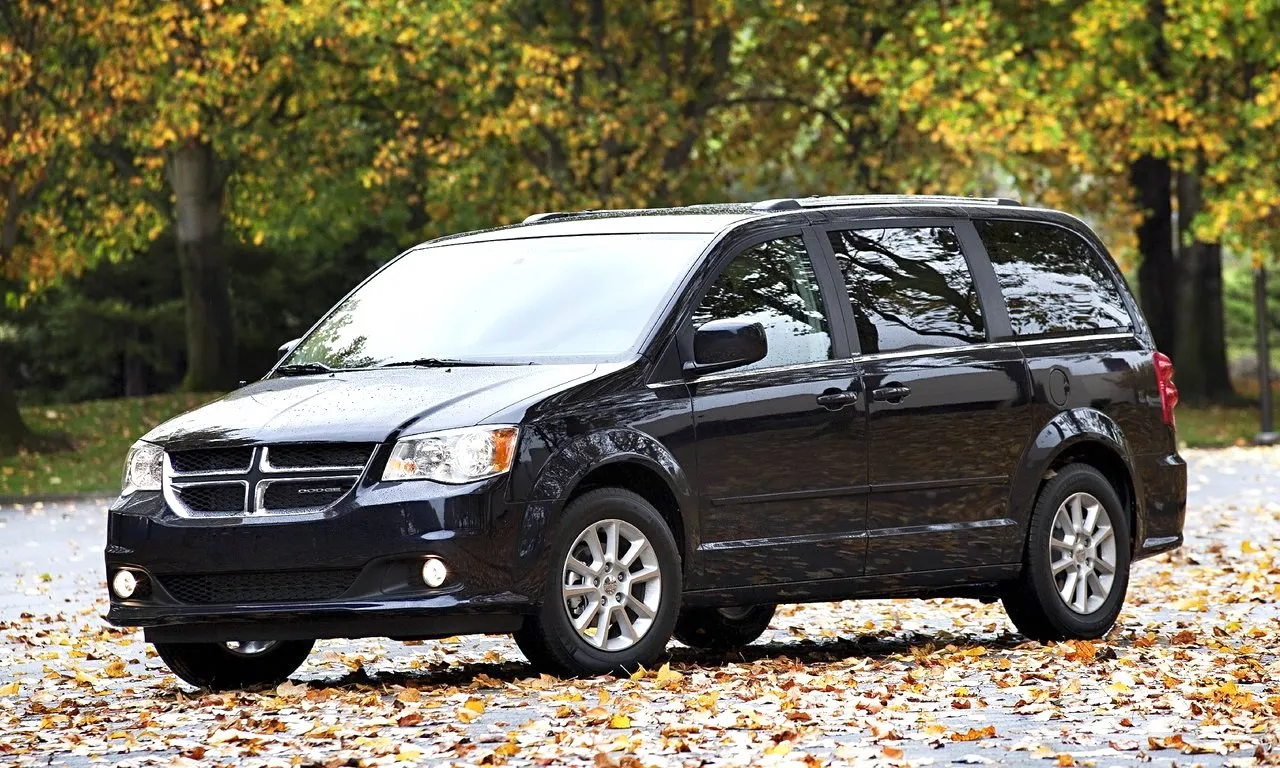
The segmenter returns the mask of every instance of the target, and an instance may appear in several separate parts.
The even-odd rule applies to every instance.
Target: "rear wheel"
[[[1100,638],[1112,627],[1122,607],[1128,583],[1130,560],[1129,517],[1111,483],[1096,468],[1082,464],[1072,464],[1064,468],[1043,485],[1032,515],[1022,574],[1002,598],[1011,619],[1022,634],[1039,641]]]
[[[517,644],[535,666],[562,674],[587,676],[611,672],[629,672],[641,665],[649,665],[665,650],[678,614],[682,584],[680,559],[672,533],[660,514],[642,497],[624,489],[606,488],[585,493],[567,508],[553,547],[541,606],[514,635]]]
[[[693,648],[712,650],[730,650],[750,644],[762,635],[773,618],[776,606],[771,604],[724,608],[687,607],[681,611],[674,630],[676,639]]]
[[[300,667],[311,651],[315,641],[234,641],[223,643],[156,643],[155,648],[159,656],[176,676],[197,687],[218,690],[280,684]]]

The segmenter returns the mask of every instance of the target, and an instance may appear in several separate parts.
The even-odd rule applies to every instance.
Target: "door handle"
[[[899,403],[911,394],[911,388],[897,383],[874,389],[872,393],[874,401],[879,401],[893,403]]]
[[[858,401],[858,392],[847,390],[841,390],[832,388],[826,390],[821,394],[816,397],[817,403],[830,410],[839,410],[847,405],[854,404]]]

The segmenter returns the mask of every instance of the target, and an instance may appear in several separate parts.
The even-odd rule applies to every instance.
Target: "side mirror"
[[[285,343],[278,348],[278,361],[283,359],[294,350],[301,340],[301,338],[296,338]]]
[[[707,322],[695,330],[693,342],[694,352],[694,362],[686,362],[684,368],[686,375],[697,375],[730,369],[759,361],[767,355],[768,347],[764,327],[758,322],[732,318]]]

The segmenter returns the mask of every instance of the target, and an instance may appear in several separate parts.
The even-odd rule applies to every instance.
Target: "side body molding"
[[[556,530],[556,525],[569,499],[584,478],[596,469],[626,462],[641,467],[661,478],[676,501],[681,515],[685,541],[681,543],[686,553],[696,550],[695,534],[697,530],[696,497],[689,479],[670,451],[654,437],[636,429],[614,428],[600,430],[574,437],[554,450],[542,466],[529,492],[516,538],[514,571],[536,582],[526,594],[539,594],[537,587],[546,573],[548,548]]]
[[[1137,525],[1141,528],[1143,517],[1143,492],[1140,478],[1130,459],[1130,449],[1121,428],[1112,418],[1098,410],[1086,407],[1059,411],[1038,433],[1020,459],[1010,484],[1009,512],[1018,525],[1018,533],[1011,543],[1013,547],[1004,558],[1006,562],[1018,562],[1022,560],[1030,518],[1039,488],[1050,466],[1065,452],[1086,445],[1109,452],[1114,463],[1123,465],[1133,489]],[[1137,541],[1142,541],[1142,530],[1131,531]]]

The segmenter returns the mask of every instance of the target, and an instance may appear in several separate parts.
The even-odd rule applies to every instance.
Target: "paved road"
[[[997,606],[961,600],[844,602],[783,609],[768,634],[746,651],[717,658],[672,645],[671,666],[636,680],[561,681],[535,677],[509,639],[481,637],[410,645],[380,640],[323,642],[290,685],[257,694],[202,695],[169,676],[137,636],[106,627],[100,552],[104,536],[102,505],[82,503],[0,508],[0,648],[0,765],[230,763],[257,765],[391,763],[654,765],[742,764],[1018,764],[1043,760],[1042,765],[1248,765],[1274,759],[1280,708],[1280,569],[1280,449],[1193,452],[1187,548],[1135,566],[1129,605],[1117,630],[1104,643],[1046,646],[1022,642]]]

